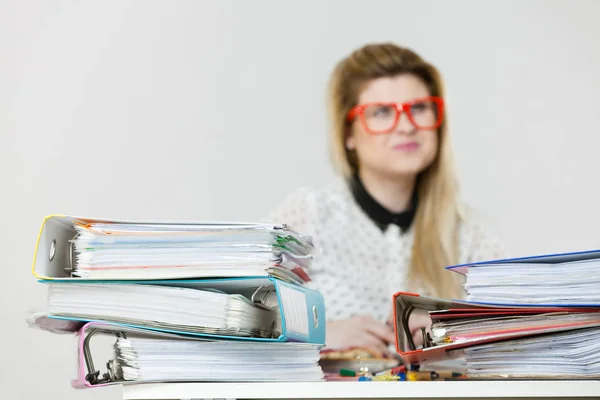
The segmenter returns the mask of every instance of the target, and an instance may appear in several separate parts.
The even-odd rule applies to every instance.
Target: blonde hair
[[[433,162],[420,175],[415,189],[419,198],[414,223],[414,239],[408,276],[414,290],[419,287],[430,289],[432,295],[448,298],[461,298],[463,294],[456,273],[445,271],[443,267],[458,263],[458,230],[461,217],[461,212],[458,199],[458,188],[451,147],[446,114],[439,129],[439,142],[438,153]],[[374,79],[402,74],[412,74],[421,79],[429,89],[430,95],[444,98],[444,91],[442,79],[437,69],[411,50],[389,43],[367,45],[354,51],[337,65],[330,80],[329,95],[330,118],[332,125],[330,137],[333,163],[337,170],[348,179],[358,171],[358,161],[353,151],[347,150],[345,143],[351,126],[347,121],[347,112],[357,104],[359,95],[365,84]]]

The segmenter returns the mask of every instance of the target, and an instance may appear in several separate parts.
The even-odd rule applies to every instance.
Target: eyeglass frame
[[[388,134],[395,130],[402,114],[405,110],[409,110],[406,113],[411,124],[418,130],[426,130],[437,129],[442,125],[444,117],[444,102],[443,98],[436,96],[429,96],[425,97],[417,98],[407,102],[402,103],[386,102],[371,102],[357,105],[351,108],[347,114],[347,121],[350,123],[355,120],[358,115],[364,130],[373,135]],[[383,131],[374,131],[369,128],[364,113],[365,109],[373,106],[393,106],[396,110],[396,116],[391,128]],[[410,108],[414,104],[425,101],[431,101],[436,104],[436,114],[437,120],[432,126],[424,127],[419,127],[413,118]]]

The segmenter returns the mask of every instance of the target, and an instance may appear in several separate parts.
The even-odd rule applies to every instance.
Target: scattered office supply
[[[439,371],[431,370],[425,371],[412,371],[406,372],[406,381],[426,381],[449,380],[453,380],[461,378],[464,376],[463,372],[448,371],[438,370]]]
[[[403,364],[402,365],[375,373],[368,371],[362,371],[358,372],[350,369],[341,369],[339,373],[327,372],[325,374],[325,380],[330,381],[402,381],[406,380],[406,368]]]
[[[336,373],[340,371],[351,371],[358,374],[367,372],[371,373],[375,373],[398,366],[400,362],[396,357],[384,356],[372,353],[366,349],[356,348],[340,350],[326,349],[321,352],[320,364],[324,371],[328,373]]]

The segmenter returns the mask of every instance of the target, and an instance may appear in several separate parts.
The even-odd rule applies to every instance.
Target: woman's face
[[[390,176],[415,176],[428,167],[435,159],[438,149],[438,138],[437,129],[431,127],[435,125],[437,118],[434,103],[416,105],[411,108],[414,121],[420,126],[429,127],[425,129],[417,128],[409,119],[406,111],[401,111],[397,124],[393,127],[394,116],[397,111],[388,107],[370,107],[364,110],[363,115],[357,115],[352,124],[350,133],[346,141],[347,149],[356,151],[360,169],[367,169],[378,174]],[[393,77],[378,78],[368,83],[359,95],[358,104],[381,103],[404,103],[430,96],[429,90],[421,79],[411,74],[403,74]],[[372,131],[378,131],[375,135]]]

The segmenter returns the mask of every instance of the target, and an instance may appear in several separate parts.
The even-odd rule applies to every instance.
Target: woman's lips
[[[393,150],[398,151],[403,151],[407,152],[414,151],[418,149],[419,145],[417,142],[407,142],[409,143],[404,143],[398,144],[393,146]]]

